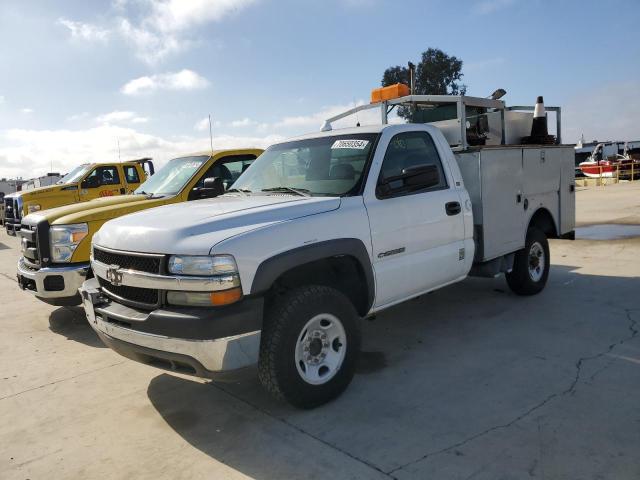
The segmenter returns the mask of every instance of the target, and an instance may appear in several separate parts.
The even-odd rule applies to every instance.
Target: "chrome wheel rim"
[[[530,278],[535,282],[539,282],[544,273],[545,263],[545,255],[544,250],[542,246],[539,242],[535,242],[530,246],[529,257],[529,265],[528,270]]]
[[[332,314],[323,313],[313,317],[305,324],[298,337],[295,350],[295,362],[298,373],[305,382],[314,385],[320,385],[326,383],[332,379],[340,369],[346,355],[347,343],[345,330],[340,320]]]

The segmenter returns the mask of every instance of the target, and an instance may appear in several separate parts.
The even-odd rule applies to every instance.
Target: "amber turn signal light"
[[[237,287],[226,290],[213,292],[210,295],[210,300],[212,305],[217,306],[221,306],[230,304],[236,302],[242,298],[242,291],[241,287]]]

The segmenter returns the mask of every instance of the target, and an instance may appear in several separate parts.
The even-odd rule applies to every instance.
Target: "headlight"
[[[200,256],[190,256],[174,255],[169,258],[168,269],[170,273],[183,275],[206,276],[229,274],[237,273],[237,266],[234,258],[230,255]]]
[[[41,205],[37,204],[30,204],[32,205],[28,205],[27,210],[28,208],[28,213],[33,213],[38,211],[41,210]]]
[[[88,226],[86,223],[69,225],[55,226],[51,227],[50,234],[51,258],[54,263],[69,262],[75,250],[79,244],[88,234]]]

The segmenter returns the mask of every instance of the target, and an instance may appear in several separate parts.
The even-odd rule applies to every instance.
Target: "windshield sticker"
[[[331,147],[331,149],[357,149],[364,150],[369,143],[369,140],[359,140],[356,139],[352,140],[336,140]]]
[[[183,169],[187,169],[198,168],[201,164],[201,162],[191,162],[183,164],[181,168]]]

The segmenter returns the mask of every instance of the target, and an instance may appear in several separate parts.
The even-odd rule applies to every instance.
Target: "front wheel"
[[[304,286],[290,291],[276,300],[267,312],[262,333],[258,371],[260,381],[271,393],[300,408],[312,408],[323,404],[337,397],[346,389],[354,374],[360,342],[358,327],[358,316],[351,302],[341,293],[333,288],[322,286]]]
[[[519,295],[533,295],[538,293],[544,289],[548,278],[550,266],[550,254],[548,241],[546,235],[539,229],[533,227],[528,230],[525,244],[525,248],[516,252],[512,271],[506,274],[506,278],[508,285],[513,292]]]

